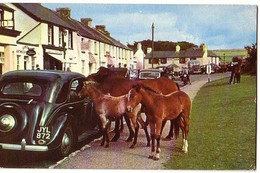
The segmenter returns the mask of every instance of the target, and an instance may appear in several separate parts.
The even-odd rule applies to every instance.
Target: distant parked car
[[[216,73],[220,72],[220,68],[217,64],[213,63],[209,64],[211,65],[211,73]]]
[[[77,73],[60,71],[46,71],[37,70],[33,71],[13,71],[2,75],[0,82],[0,150],[7,150],[30,151],[40,152],[55,151],[56,156],[66,156],[70,153],[74,143],[82,141],[91,135],[97,134],[99,130],[98,125],[98,119],[93,110],[92,103],[89,99],[82,99],[77,96],[77,92],[81,89],[85,76]]]
[[[201,73],[201,70],[200,61],[196,60],[190,60],[188,63],[188,67],[190,75],[191,74],[196,74]]]
[[[140,70],[139,75],[139,79],[153,79],[160,78],[162,76],[163,70],[159,69],[142,69],[144,70]]]
[[[132,79],[137,79],[139,74],[139,69],[131,69],[133,70],[129,70],[129,78]]]

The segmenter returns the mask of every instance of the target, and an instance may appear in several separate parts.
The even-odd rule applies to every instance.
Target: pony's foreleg
[[[126,115],[127,114],[124,114],[125,120],[129,130],[129,136],[126,141],[127,142],[131,142],[133,139],[135,133],[132,128],[131,123],[129,119]]]
[[[147,125],[144,121],[141,116],[141,114],[138,114],[138,115],[137,119],[144,131],[146,136],[147,142],[147,147],[151,146],[150,145],[150,139],[151,141],[150,136],[148,132]]]
[[[148,158],[151,159],[155,158],[154,157],[155,147],[155,124],[154,123],[150,123],[151,138],[152,142],[151,148],[151,152]]]
[[[134,126],[135,130],[134,140],[130,148],[134,148],[137,142],[137,138],[139,129],[139,124],[137,122],[136,118],[132,118],[131,120]]]

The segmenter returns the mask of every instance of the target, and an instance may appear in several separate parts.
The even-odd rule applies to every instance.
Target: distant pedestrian
[[[65,70],[71,72],[70,67],[67,67],[67,70]]]
[[[36,70],[40,70],[39,65],[40,64],[36,64]]]

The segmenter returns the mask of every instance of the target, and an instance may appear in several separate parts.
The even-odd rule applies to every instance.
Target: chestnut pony
[[[131,147],[129,148],[134,148],[134,147],[137,142],[137,136],[139,128],[139,126],[137,122],[138,114],[140,118],[141,104],[137,105],[133,110],[131,113],[126,113],[126,105],[128,98],[128,94],[117,97],[114,97],[109,94],[103,94],[102,91],[101,91],[97,85],[96,87],[94,82],[84,82],[84,84],[81,90],[78,94],[80,98],[89,96],[93,102],[94,104],[94,108],[101,122],[103,130],[103,139],[101,145],[102,146],[104,145],[106,140],[107,144],[106,143],[105,147],[109,147],[109,141],[107,128],[110,121],[122,117],[125,113],[129,117],[135,128],[135,138]]]
[[[169,79],[165,77],[157,78],[158,79],[136,80],[131,80],[128,78],[123,77],[116,74],[116,73],[109,69],[104,67],[100,67],[98,72],[90,75],[85,79],[88,81],[94,81],[100,84],[104,91],[111,94],[113,96],[120,96],[128,93],[132,86],[138,83],[141,83],[154,89],[155,90],[164,94],[168,94],[174,91],[179,90],[180,90],[178,84]],[[134,136],[134,132],[131,127],[130,121],[126,115],[124,115],[130,133],[128,138],[127,141],[131,141]],[[116,127],[115,131],[116,133],[112,140],[110,141],[116,141],[118,140],[120,136],[119,125],[119,121],[116,121]],[[171,121],[171,127],[169,133],[169,134],[166,138],[170,139],[173,135],[173,126],[175,122]],[[146,145],[149,146],[150,144],[150,140],[149,136],[147,132],[147,127],[143,125],[143,128],[146,134],[148,144]]]
[[[186,153],[188,150],[188,144],[187,137],[189,129],[189,123],[191,108],[191,101],[189,97],[185,92],[181,91],[176,91],[166,95],[159,93],[148,87],[141,85],[137,85],[130,90],[128,94],[127,110],[132,113],[133,108],[140,103],[145,106],[145,114],[146,112],[148,122],[150,126],[152,143],[150,158],[155,160],[159,160],[160,146],[160,138],[162,126],[163,121],[168,120],[175,120],[179,123],[182,122],[184,128],[182,128],[183,132],[183,142],[182,151]],[[155,139],[157,142],[156,154],[155,152]],[[177,120],[179,119],[182,119],[182,121]]]

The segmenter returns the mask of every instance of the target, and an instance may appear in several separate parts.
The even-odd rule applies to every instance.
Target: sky
[[[111,4],[97,3],[42,3],[42,5],[52,10],[56,10],[56,8],[67,7],[71,9],[71,18],[75,19],[80,21],[81,18],[93,18],[93,26],[98,25],[105,25],[111,36],[126,45],[128,43],[132,44],[139,41],[150,39],[152,39],[152,31],[151,27],[153,22],[155,27],[154,34],[155,41],[171,41],[176,42],[181,41],[185,41],[199,45],[205,43],[210,50],[219,49],[230,49],[243,48],[246,46],[250,46],[254,43],[256,43],[257,33],[257,5],[237,5],[227,4],[223,5],[173,4],[151,4],[147,3],[141,4],[140,3],[134,4],[121,4],[115,3]]]

